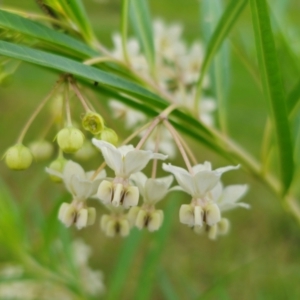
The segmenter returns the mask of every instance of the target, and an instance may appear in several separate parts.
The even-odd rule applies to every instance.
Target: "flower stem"
[[[183,145],[178,137],[178,134],[176,130],[171,124],[168,120],[165,119],[164,122],[165,125],[173,137],[176,144],[180,152],[185,163],[187,167],[189,172],[192,174],[194,173],[188,157],[185,150]]]
[[[17,143],[22,143],[25,136],[30,126],[36,117],[37,116],[48,101],[53,95],[56,91],[57,89],[60,85],[63,80],[63,77],[57,81],[55,85],[34,111],[29,119],[26,123],[17,140]]]
[[[157,153],[158,151],[160,140],[160,134],[161,128],[160,126],[162,125],[159,125],[156,130],[156,134],[155,145],[154,152]],[[157,171],[157,166],[158,160],[156,159],[153,160],[152,169],[151,178],[154,179],[155,179]]]
[[[66,112],[67,126],[72,126],[71,111],[70,104],[69,93],[69,89],[68,84],[65,88],[65,106]]]
[[[86,111],[87,112],[91,111],[91,110],[88,105],[86,100],[85,100],[76,84],[72,79],[72,78],[69,77],[69,81],[72,88],[76,95],[80,101],[83,107]]]

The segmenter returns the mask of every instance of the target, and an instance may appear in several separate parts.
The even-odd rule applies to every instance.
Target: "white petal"
[[[144,191],[145,184],[147,180],[147,176],[143,173],[142,172],[138,172],[131,175],[130,178],[133,182],[138,188],[142,197],[145,197],[145,189]]]
[[[219,205],[213,204],[215,203],[211,203],[207,205],[205,209],[206,219],[206,223],[210,226],[211,226],[217,223],[221,220],[221,215],[220,210],[218,206]]]
[[[133,206],[137,206],[138,205],[139,195],[139,191],[137,187],[133,186],[129,186],[128,188],[127,186],[125,193],[123,201],[123,207],[126,209]]]
[[[113,184],[113,183],[106,180],[103,180],[100,185],[97,192],[97,196],[101,201],[104,204],[110,204],[112,200]]]
[[[163,199],[166,195],[168,191],[168,188],[171,183],[162,181],[163,180],[149,178],[146,182],[145,185],[145,196],[144,201],[148,203],[152,203],[154,204],[159,201]],[[172,180],[172,175],[168,177]]]
[[[91,180],[93,178],[93,180],[93,181],[98,179],[102,179],[106,178],[107,174],[106,176],[106,171],[104,169],[100,171],[95,178],[92,177],[94,177],[95,170],[94,172],[94,170],[92,171],[86,172],[86,179]]]
[[[223,191],[223,186],[221,182],[219,181],[215,187],[210,191],[211,198],[214,202],[218,202],[217,201],[220,197]]]
[[[59,209],[58,215],[58,219],[63,222],[65,215],[66,211],[69,209],[70,205],[69,203],[64,203],[66,202],[62,203]]]
[[[168,172],[171,172],[175,177],[178,183],[183,189],[186,192],[191,195],[194,195],[196,191],[194,186],[192,177],[190,173],[184,169],[179,167],[174,166],[170,164],[163,164],[163,169]]]
[[[236,165],[238,166],[230,166],[219,168],[213,171],[218,173],[221,174],[222,174],[231,170],[235,170],[240,168],[240,165]]]
[[[200,164],[193,166],[193,171],[196,173],[203,171],[210,171],[212,170],[211,163],[207,161],[205,161],[204,164]]]
[[[204,196],[205,194],[206,193],[214,188],[217,184],[220,178],[220,175],[215,173],[211,171],[204,171],[197,173],[193,178],[196,190],[196,192],[195,196],[200,197]]]
[[[233,208],[236,206],[241,206],[247,208],[251,207],[244,203],[236,203],[240,198],[244,196],[248,189],[248,185],[231,185],[226,187],[217,202],[221,209],[222,210],[228,210]]]
[[[145,167],[152,158],[154,158],[154,154],[150,151],[140,150],[135,150],[128,152],[124,158],[124,168],[123,172],[124,176],[128,176],[128,177],[132,174],[140,171]]]
[[[118,151],[122,154],[120,155],[124,156],[128,153],[135,150],[134,146],[132,145],[122,145],[124,146],[120,146],[118,149]]]
[[[82,229],[82,228],[87,226],[88,218],[88,210],[86,209],[82,209],[77,213],[76,226],[78,229]]]
[[[91,187],[92,185],[90,181],[83,180],[78,177],[79,176],[74,175],[71,177],[70,188],[72,193],[75,198],[79,200],[83,200],[87,199],[91,195],[90,190],[91,192]]]
[[[122,156],[119,150],[111,144],[107,142],[98,140],[94,138],[93,137],[92,142],[95,146],[101,150],[103,156],[106,163],[111,169],[115,171],[116,174],[120,174],[122,171],[122,167],[123,165],[122,160]]]
[[[135,224],[136,227],[141,230],[142,229],[144,228],[145,224],[145,222],[148,216],[148,211],[147,213],[144,209],[140,209],[137,215],[137,216]]]
[[[152,213],[151,212],[150,218],[148,222],[147,227],[150,232],[156,231],[161,227],[163,220],[163,211],[161,210],[157,210]]]
[[[80,178],[84,179],[85,177],[85,172],[83,168],[77,163],[73,162],[74,161],[69,160],[66,164],[63,171],[63,179],[66,186],[68,190],[72,193],[72,184],[71,186],[72,177],[75,175]]]
[[[194,210],[192,206],[190,205],[183,204],[180,208],[179,215],[180,222],[187,225],[191,227],[193,226],[195,222],[194,221]]]

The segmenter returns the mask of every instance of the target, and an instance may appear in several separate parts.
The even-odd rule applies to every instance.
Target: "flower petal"
[[[95,146],[101,150],[103,156],[106,163],[111,169],[115,171],[116,174],[120,174],[122,171],[122,167],[123,165],[121,152],[115,147],[111,144],[107,142],[98,140],[94,138],[93,137],[92,142]]]
[[[211,163],[207,161],[205,161],[204,164],[200,164],[193,166],[193,171],[196,173],[203,171],[211,171],[212,169]]]
[[[236,165],[238,166],[230,166],[219,168],[213,171],[219,173],[221,175],[226,172],[230,171],[231,170],[235,170],[240,168],[240,165]]]
[[[127,153],[124,158],[124,163],[123,176],[128,177],[132,174],[141,171],[147,165],[150,160],[154,158],[159,159],[164,159],[165,156],[161,154],[155,153],[150,152],[152,151],[138,150],[134,150]]]
[[[72,194],[77,200],[84,200],[90,197],[91,195],[91,191],[92,183],[89,181],[80,179],[77,175],[73,175],[71,178],[70,187]]]
[[[203,197],[205,194],[206,193],[214,188],[217,184],[219,182],[220,176],[219,174],[211,171],[203,171],[196,174],[193,179],[194,181],[196,192],[194,196],[199,197]]]
[[[66,186],[68,190],[72,193],[73,190],[71,184],[72,178],[75,174],[78,178],[84,179],[85,177],[85,172],[83,168],[77,163],[73,162],[74,161],[69,160],[66,164],[63,171],[63,179]]]
[[[156,179],[149,178],[146,182],[145,187],[145,195],[144,202],[156,204],[155,203],[163,199],[166,195],[168,191],[168,188],[169,184],[163,181]],[[173,177],[171,176],[170,176],[171,178]]]
[[[174,166],[170,164],[163,164],[163,166],[162,166],[165,171],[170,172],[174,175],[178,183],[183,189],[186,192],[191,195],[194,195],[196,191],[195,192],[195,188],[193,184],[193,180],[191,174],[186,170],[182,168]]]
[[[147,176],[143,173],[142,172],[138,172],[131,175],[130,178],[133,182],[138,188],[142,197],[145,197],[145,184],[147,180]]]
[[[250,208],[249,204],[243,203],[236,203],[240,198],[244,196],[248,189],[248,185],[230,185],[225,188],[222,194],[218,200],[217,203],[222,211],[232,209],[238,206],[244,207],[246,208]]]

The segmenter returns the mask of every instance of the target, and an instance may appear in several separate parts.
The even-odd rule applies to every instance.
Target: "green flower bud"
[[[80,130],[73,127],[66,127],[59,131],[56,138],[59,146],[65,153],[73,153],[79,150],[82,146],[85,138],[83,134]]]
[[[85,130],[89,131],[93,134],[95,135],[101,133],[104,128],[104,121],[102,117],[102,116],[97,113],[93,112],[87,112],[83,118],[82,121],[82,125]]]
[[[35,141],[28,145],[31,151],[33,156],[36,160],[37,161],[41,161],[49,159],[53,153],[53,146],[49,141],[43,140],[38,140],[40,141]]]
[[[19,143],[8,149],[5,154],[5,160],[6,164],[10,169],[17,170],[22,170],[26,169],[31,165],[33,157],[29,149],[30,148],[25,147],[23,144]]]
[[[104,128],[104,129],[100,135],[100,139],[104,141],[108,142],[116,146],[118,141],[118,136],[114,130],[110,128]]]
[[[85,141],[83,145],[74,155],[75,158],[82,161],[85,161],[96,155],[98,153],[94,145],[87,141]]]
[[[63,157],[58,157],[56,160],[52,161],[50,165],[49,164],[49,169],[51,169],[60,173],[62,173],[65,165],[66,164],[68,160],[67,160]],[[62,178],[59,177],[54,175],[50,174],[50,179],[54,182],[58,183],[62,182]]]

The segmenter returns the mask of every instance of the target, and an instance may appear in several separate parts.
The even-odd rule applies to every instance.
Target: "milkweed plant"
[[[259,199],[243,198],[251,188],[250,182],[222,183],[228,172],[247,173],[277,197],[287,212],[300,221],[300,209],[297,190],[294,186],[297,163],[293,124],[298,114],[299,85],[286,97],[275,45],[275,32],[267,0],[248,0],[230,1],[222,9],[218,0],[199,0],[203,35],[189,44],[185,38],[182,24],[151,17],[148,1],[122,0],[120,12],[120,31],[111,33],[112,47],[108,47],[95,35],[82,1],[40,0],[35,3],[41,9],[41,13],[30,13],[14,7],[2,7],[0,11],[0,80],[3,84],[9,81],[22,63],[28,63],[52,70],[56,75],[56,81],[48,84],[48,92],[32,111],[17,137],[11,137],[11,146],[3,152],[3,161],[10,170],[24,170],[24,177],[29,167],[40,173],[46,172],[52,189],[62,192],[61,185],[69,194],[59,200],[47,229],[47,236],[40,240],[57,266],[51,269],[45,257],[35,257],[33,245],[24,241],[17,202],[11,199],[14,193],[4,189],[1,198],[0,239],[19,259],[19,263],[8,263],[2,267],[0,274],[6,281],[0,285],[0,295],[6,299],[97,299],[106,292],[102,273],[89,267],[88,260],[91,250],[83,241],[66,237],[73,226],[77,230],[92,231],[95,238],[101,230],[111,243],[120,238],[128,239],[133,231],[152,232],[161,231],[169,208],[163,202],[175,202],[176,208],[171,212],[186,231],[193,230],[196,239],[225,240],[231,228],[239,225],[231,222],[226,212],[233,209],[237,215],[245,208],[248,214]],[[235,25],[245,8],[251,11],[258,65],[257,73],[253,74],[265,97],[267,117],[261,147],[261,156],[257,157],[231,136],[228,124],[231,117],[226,105],[227,90],[231,83],[228,69],[217,68],[218,64],[227,65],[229,57],[226,52],[230,46],[239,54],[247,47],[230,38],[230,32],[236,30]],[[223,165],[202,156],[202,149],[222,157]],[[243,62],[250,72],[256,68],[247,57]],[[30,140],[26,137],[32,128],[41,134]],[[35,121],[42,111],[47,117],[39,124]],[[60,223],[68,229],[55,235]],[[39,167],[43,161],[47,162],[47,168]],[[173,200],[180,197],[182,203]],[[35,78],[36,86],[40,78]]]

